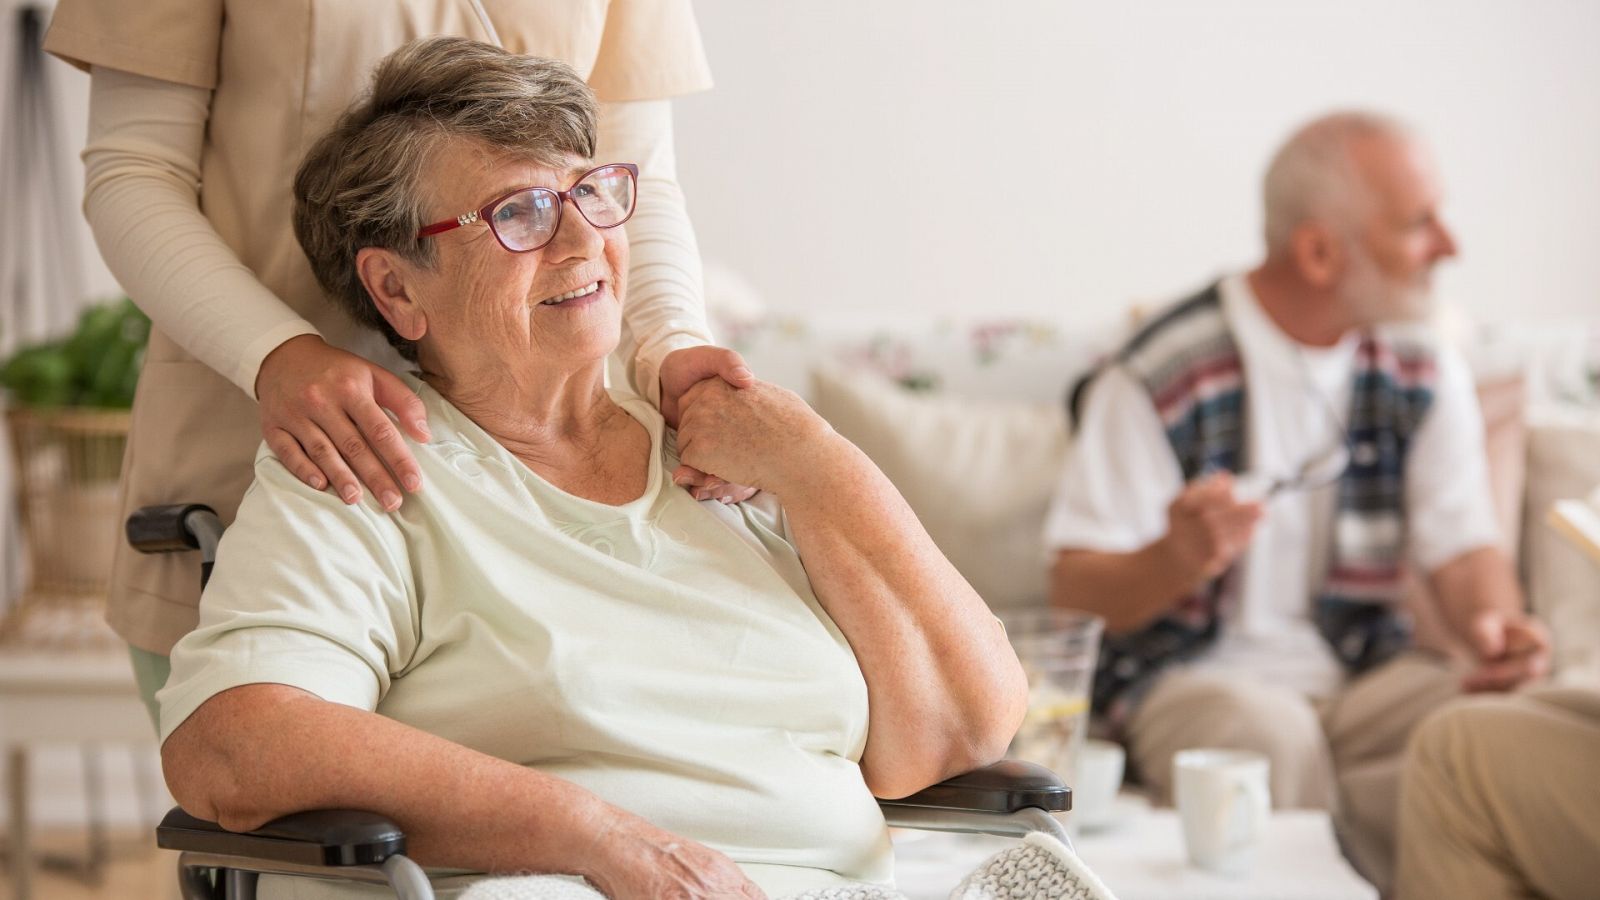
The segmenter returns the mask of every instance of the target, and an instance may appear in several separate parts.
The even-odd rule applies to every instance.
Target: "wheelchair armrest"
[[[166,815],[157,830],[158,846],[165,849],[243,857],[266,861],[316,866],[350,866],[382,864],[389,856],[405,853],[405,836],[397,825],[382,816],[361,811],[325,810],[296,813],[275,820],[254,831],[241,834],[229,831],[216,824],[192,816],[175,807]]]
[[[897,808],[930,808],[1008,814],[1031,807],[1053,812],[1065,811],[1071,809],[1071,789],[1046,767],[1018,760],[1007,759],[983,768],[959,775],[904,798],[879,801],[881,807],[890,810]]]

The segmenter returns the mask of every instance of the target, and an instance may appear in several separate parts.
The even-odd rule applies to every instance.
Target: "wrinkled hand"
[[[317,491],[330,484],[347,504],[359,502],[364,484],[387,510],[397,509],[401,503],[400,484],[413,493],[421,488],[420,469],[401,435],[383,409],[389,409],[412,437],[422,442],[430,439],[422,400],[394,374],[354,354],[330,346],[315,334],[294,337],[273,350],[262,363],[256,382],[261,426],[268,447],[291,472]]]
[[[1225,471],[1192,481],[1168,506],[1168,531],[1163,540],[1177,563],[1200,580],[1213,578],[1222,573],[1247,548],[1264,510],[1261,502],[1240,502],[1235,498],[1233,477]]]
[[[1467,638],[1478,659],[1478,667],[1463,678],[1462,689],[1473,692],[1510,690],[1528,681],[1543,677],[1549,672],[1551,657],[1550,637],[1547,628],[1538,620],[1520,613],[1510,614],[1498,611],[1485,611],[1477,614],[1470,623]]]
[[[605,895],[616,900],[765,900],[766,896],[726,855],[692,840],[664,831],[635,816],[622,814],[617,822],[599,838],[591,863],[584,866],[583,875]]]
[[[726,478],[783,496],[787,488],[802,480],[833,469],[842,438],[796,394],[771,383],[756,381],[749,387],[737,390],[718,380],[704,380],[684,395],[685,408],[677,435],[681,460],[697,469],[722,473]]]
[[[737,351],[706,345],[675,350],[663,359],[659,376],[661,391],[661,411],[669,427],[678,428],[685,391],[704,380],[719,378],[736,388],[749,387],[756,380]],[[673,472],[674,483],[689,490],[696,500],[715,499],[725,503],[738,503],[748,499],[757,492],[755,488],[730,482],[687,465],[680,465]]]

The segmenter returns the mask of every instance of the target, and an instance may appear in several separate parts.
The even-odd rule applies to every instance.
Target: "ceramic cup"
[[[1105,828],[1112,823],[1118,793],[1123,780],[1125,764],[1125,753],[1122,747],[1114,742],[1099,740],[1086,740],[1081,749],[1073,785],[1073,818],[1079,828],[1092,831]]]
[[[1270,810],[1269,759],[1256,752],[1217,749],[1191,749],[1178,752],[1173,761],[1174,794],[1190,861],[1198,867],[1228,875],[1240,876],[1249,873],[1265,831]]]

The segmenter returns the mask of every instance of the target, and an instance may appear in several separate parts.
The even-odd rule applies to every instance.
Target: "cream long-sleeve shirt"
[[[253,397],[262,360],[285,340],[318,330],[257,279],[219,235],[200,209],[200,160],[212,91],[98,66],[91,81],[89,137],[83,156],[86,173],[84,211],[108,268],[157,325],[187,351]],[[597,160],[634,162],[640,166],[638,210],[628,224],[632,260],[619,356],[612,369],[636,390],[658,405],[660,362],[673,350],[712,342],[704,317],[699,251],[676,174],[669,100],[602,103]]]

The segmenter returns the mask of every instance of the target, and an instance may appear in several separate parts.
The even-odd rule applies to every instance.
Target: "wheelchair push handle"
[[[125,524],[125,534],[130,545],[141,553],[167,553],[197,550],[201,551],[202,587],[209,577],[224,528],[219,517],[213,509],[203,504],[191,503],[141,507],[130,516]]]
[[[215,518],[216,514],[210,507],[200,504],[173,504],[142,507],[130,515],[125,525],[126,536],[131,546],[143,553],[176,552],[200,548],[199,538],[190,523],[190,516]]]

